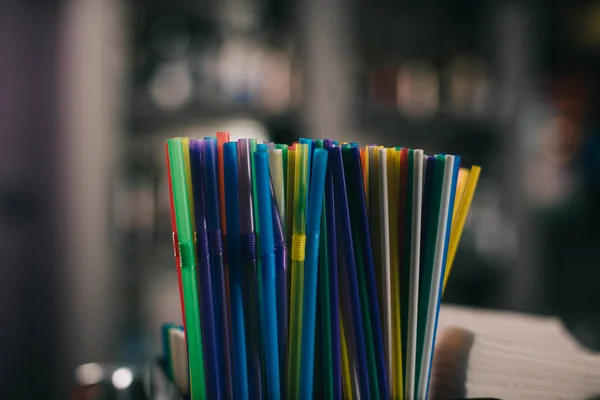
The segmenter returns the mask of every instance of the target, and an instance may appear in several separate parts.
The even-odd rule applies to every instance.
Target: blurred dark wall
[[[63,398],[58,377],[61,371],[59,338],[60,326],[60,283],[62,279],[60,232],[59,177],[58,80],[58,60],[57,53],[61,2],[45,0],[41,2],[14,0],[2,0],[0,7],[0,243],[0,263],[3,273],[0,283],[0,323],[2,327],[0,335],[0,399],[12,399]]]

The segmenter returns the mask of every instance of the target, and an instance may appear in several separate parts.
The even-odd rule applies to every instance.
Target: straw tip
[[[202,147],[202,141],[197,139],[191,139],[193,140],[189,140],[189,145],[191,149],[201,149]]]
[[[257,152],[267,152],[268,148],[266,144],[257,144],[256,149]]]
[[[313,155],[314,159],[313,163],[317,166],[324,168],[326,167],[328,152],[327,150],[320,148],[315,149],[315,150]]]

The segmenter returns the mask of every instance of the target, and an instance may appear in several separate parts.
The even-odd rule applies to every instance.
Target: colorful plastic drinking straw
[[[182,315],[182,320],[185,328],[185,314],[184,299],[180,260],[178,236],[177,234],[176,219],[173,196],[172,181],[170,167],[169,153],[168,144],[165,142],[165,146],[167,169],[170,203],[170,209],[172,232],[172,236],[174,256],[176,264],[176,268],[178,277],[178,284],[180,299],[180,304]]]
[[[221,216],[221,224],[223,235],[224,237],[227,231],[225,207],[224,170],[225,165],[224,160],[223,148],[224,144],[230,141],[230,132],[217,132],[218,160],[218,173],[219,195],[220,206]]]
[[[285,177],[283,168],[282,153],[281,149],[274,149],[269,152],[269,164],[271,175],[272,186],[274,190],[276,204],[279,212],[280,221],[285,221],[285,199],[284,186]]]
[[[364,317],[363,324],[367,338],[367,347],[369,351],[369,362],[373,371],[372,388],[378,388],[377,394],[374,398],[380,397],[385,399],[389,397],[388,381],[383,346],[383,341],[379,308],[372,251],[369,232],[369,225],[367,213],[362,170],[359,149],[358,147],[344,147],[342,151],[348,185],[349,201],[351,212],[352,231],[357,252],[357,268],[361,298],[361,303]]]
[[[317,325],[318,323],[316,342],[316,348],[320,348],[320,359],[315,353],[315,378],[319,379],[320,374],[323,378],[315,382],[315,392],[317,389],[317,384],[321,382],[320,392],[316,392],[315,395],[320,394],[326,398],[333,399],[335,391],[334,387],[335,383],[333,372],[332,326],[331,325],[331,305],[330,268],[329,264],[330,258],[328,244],[327,213],[327,207],[325,194],[324,193],[321,219],[319,254],[318,290],[319,292],[317,300]],[[316,148],[324,148],[325,144],[323,140],[316,140]],[[326,173],[324,191],[327,189],[327,171]],[[316,369],[320,367],[321,372]]]
[[[410,230],[410,225],[411,219],[408,215],[410,205],[408,201],[410,199],[412,191],[408,189],[409,176],[413,168],[409,168],[410,162],[410,150],[403,147],[400,151],[399,180],[399,196],[397,216],[397,238],[398,242],[394,244],[398,249],[398,257],[399,269],[397,274],[399,282],[397,283],[400,297],[399,307],[400,313],[400,323],[402,358],[403,384],[404,387],[406,368],[406,333],[408,317],[407,310],[407,306],[409,301],[408,294],[409,281],[407,275],[409,271],[410,259],[410,233],[406,232]]]
[[[262,307],[260,306],[262,303],[262,290],[261,267],[261,258],[259,257],[261,245],[260,224],[260,219],[258,213],[258,204],[256,180],[255,162],[253,155],[256,152],[259,145],[256,138],[249,138],[250,148],[250,159],[253,185],[252,185],[254,220],[254,228],[256,235],[256,249],[257,255],[256,259],[257,279],[258,312],[259,325],[262,330],[263,322]],[[265,372],[264,348],[261,352],[261,358],[262,384],[264,389],[266,383],[265,380]],[[266,144],[261,145],[266,149]]]
[[[367,195],[369,199],[369,222],[371,243],[376,244],[382,243],[383,239],[380,230],[380,223],[383,217],[380,202],[379,162],[379,151],[383,146],[370,145],[367,150],[368,154],[368,166],[369,170],[368,179],[369,179]],[[383,263],[380,252],[374,252],[373,257],[374,265],[376,266],[375,277],[378,290],[378,301],[381,309],[383,308],[384,298],[384,288],[385,284],[382,273],[381,267]],[[387,371],[391,382],[391,371]]]
[[[429,220],[431,212],[431,206],[436,166],[436,156],[426,156],[424,159],[424,169],[423,190],[422,213],[421,251],[420,259],[421,263],[421,268],[425,261],[425,255],[427,248],[427,242],[429,227]],[[424,276],[421,274],[420,279]],[[421,279],[419,283],[421,287]]]
[[[261,360],[262,350],[260,324],[260,312],[258,292],[258,278],[256,259],[256,235],[254,229],[253,193],[250,139],[240,139],[238,143],[239,178],[239,194],[240,208],[239,212],[240,228],[240,242],[242,263],[244,303],[245,307],[244,312],[249,317],[245,319],[246,324],[247,356],[250,399],[263,399],[262,369]]]
[[[207,395],[211,398],[220,399],[224,398],[222,367],[222,360],[218,352],[216,332],[215,310],[213,300],[213,270],[210,263],[205,201],[204,181],[205,171],[202,158],[202,140],[189,140],[190,164],[192,177],[195,206],[196,248],[198,282],[200,295],[200,308],[203,327],[203,338],[206,366],[206,379]]]
[[[288,193],[287,183],[288,171],[288,145],[284,144],[276,144],[274,149],[280,149],[282,152],[283,177],[284,185],[284,193],[287,199]],[[287,228],[286,224],[288,219],[282,217],[282,221],[284,225],[284,233]]]
[[[427,347],[427,335],[429,330],[428,317],[430,315],[430,303],[435,300],[432,297],[432,290],[431,286],[435,279],[435,262],[439,223],[442,200],[442,190],[444,181],[446,157],[442,155],[438,155],[433,158],[435,164],[435,168],[430,168],[429,162],[427,165],[426,175],[426,191],[429,195],[428,207],[429,211],[427,221],[427,229],[423,231],[423,235],[426,235],[425,248],[425,255],[421,268],[420,287],[427,290],[420,290],[418,320],[418,328],[416,374],[415,380],[416,384],[416,393],[413,395],[417,398],[425,396],[423,381],[427,378],[421,375],[426,371],[428,361],[426,351]],[[433,183],[429,186],[427,180],[431,171],[433,174]],[[428,161],[432,158],[428,157]]]
[[[452,224],[451,232],[451,236],[449,244],[448,254],[444,279],[443,289],[444,291],[451,271],[453,263],[468,213],[477,185],[481,169],[479,166],[472,166],[465,185],[464,194],[461,199],[459,208]]]
[[[174,200],[181,260],[182,278],[184,286],[184,298],[186,314],[186,326],[189,361],[191,396],[193,400],[206,398],[204,359],[198,297],[198,292],[196,276],[196,264],[189,202],[187,190],[185,168],[181,139],[168,139],[170,167],[173,185]]]
[[[256,177],[255,164],[254,157],[252,156],[257,149],[257,142],[256,138],[249,138],[250,148],[250,158],[252,178],[253,185],[252,186],[252,190],[254,209],[253,208],[254,216],[254,228],[256,235],[256,244],[257,252],[260,248],[260,219],[258,215],[258,210],[257,205],[258,203],[256,181]],[[259,256],[256,260],[257,270],[260,274],[261,268],[261,261]],[[258,293],[259,299],[262,294],[261,287],[262,283],[260,277],[258,280],[258,285],[259,289]]]
[[[453,224],[456,219],[461,201],[465,192],[466,184],[468,180],[470,174],[470,170],[466,168],[462,167],[459,170],[459,174],[457,182],[456,190],[454,207],[453,212]]]
[[[261,241],[262,235],[257,231],[257,249],[258,255],[257,259],[258,275],[259,297],[261,331],[263,332],[262,338],[264,339],[264,323],[265,325],[263,310],[262,283],[263,285],[262,272]],[[255,212],[255,225],[260,219],[258,212],[258,187],[256,181],[256,176],[254,154],[258,151],[268,153],[268,143],[266,142],[260,144],[256,140],[251,141],[253,173],[254,178]],[[266,351],[263,345],[263,351],[261,355],[261,359],[263,374],[263,386],[266,387],[266,378],[267,376],[265,354]]]
[[[341,314],[339,320],[338,326],[339,324],[341,351],[342,379],[343,385],[343,395],[345,399],[352,400],[353,398],[352,381],[351,379],[349,354],[348,350],[348,346],[346,342],[346,335],[344,326],[344,322]]]
[[[291,261],[291,248],[293,232],[293,228],[295,193],[295,181],[296,151],[294,146],[290,146],[288,153],[286,184],[286,225],[285,223],[286,228],[285,232],[286,236],[286,243],[288,243],[288,280],[287,284],[288,292],[288,332],[286,356],[285,368],[286,368],[286,374],[281,378],[285,381],[283,386],[288,394],[289,378],[289,372],[287,369],[289,367],[290,337],[291,334],[289,330],[290,326],[290,320],[291,292],[292,275],[293,265]]]
[[[316,304],[315,333],[313,365],[313,374],[314,378],[313,383],[313,397],[322,397],[324,388],[323,353],[323,347],[322,338],[323,334],[321,324],[320,305],[321,303],[319,294],[317,291]],[[325,238],[322,236],[326,233],[320,227],[318,265],[318,271],[320,271],[324,253],[323,249],[325,246],[323,242]],[[314,153],[316,148],[323,148],[323,140],[312,140],[311,155],[311,160],[314,160]],[[310,197],[310,178],[309,176],[309,199]],[[319,276],[317,273],[317,280]]]
[[[194,227],[195,215],[193,196],[193,191],[191,173],[191,167],[189,149],[189,138],[185,137],[181,138],[182,148],[184,163],[184,169],[186,177],[186,183],[188,195],[188,202],[189,206],[192,225],[192,231]]]
[[[435,303],[432,303],[435,309],[435,313],[432,331],[433,330],[429,353],[429,362],[427,374],[425,397],[428,397],[429,384],[431,372],[431,368],[433,359],[433,348],[436,338],[439,312],[441,301],[444,275],[448,250],[448,246],[453,215],[456,187],[460,165],[460,156],[447,156],[446,168],[451,170],[450,174],[451,178],[450,182],[446,182],[447,176],[445,173],[444,191],[449,191],[449,198],[447,210],[446,223],[443,242],[441,251],[443,252],[440,263],[440,273],[436,275],[436,283],[438,290],[436,294]]]
[[[408,328],[409,318],[409,310],[411,299],[409,295],[410,289],[410,283],[412,248],[412,221],[413,198],[414,150],[405,148],[401,150],[400,181],[400,195],[402,200],[400,206],[400,211],[398,217],[398,228],[400,255],[399,259],[400,265],[399,277],[400,299],[400,310],[402,339],[403,371],[403,388],[405,392],[406,383],[409,377],[407,375]]]
[[[421,224],[423,197],[423,173],[424,167],[423,154],[423,150],[410,150],[413,156],[412,163],[412,181],[409,180],[409,187],[412,187],[410,237],[410,269],[408,277],[409,281],[409,303],[407,309],[408,320],[406,331],[406,353],[404,357],[406,361],[406,371],[404,371],[404,394],[405,398],[410,398],[414,395],[415,385],[417,326],[420,267]]]
[[[337,400],[342,398],[341,344],[338,286],[338,261],[337,232],[334,202],[334,191],[333,174],[331,168],[327,168],[325,188],[325,216],[327,228],[326,231],[328,263],[328,267],[326,273],[329,279],[329,305],[331,336],[331,349],[333,389],[333,398]],[[329,151],[334,146],[332,141],[328,139],[324,141],[324,148]],[[328,165],[331,161],[328,157]]]
[[[363,175],[363,181],[364,191],[367,195],[366,199],[367,209],[367,213],[369,213],[369,197],[368,199],[369,187],[369,157],[368,146],[364,146],[366,147],[360,149],[360,155],[361,167]]]
[[[307,153],[308,155],[308,170],[307,174],[308,178],[308,182],[310,182],[311,176],[312,161],[313,147],[313,142],[311,139],[305,138],[300,138],[299,141],[300,144],[306,144],[308,147]],[[306,189],[308,190],[307,195],[307,197],[310,193],[310,186]],[[308,202],[308,197],[307,200]]]
[[[273,185],[271,180],[271,191],[272,213],[274,236],[274,247],[276,270],[276,286],[277,308],[278,339],[279,349],[280,387],[281,397],[285,399],[285,384],[287,356],[288,330],[289,323],[288,314],[288,291],[287,256],[287,247],[283,227],[275,197]]]
[[[346,346],[342,348],[343,357],[347,357],[350,363],[348,367],[350,370],[351,382],[349,385],[353,392],[353,396],[358,398],[364,395],[369,395],[368,390],[362,390],[357,368],[359,368],[358,351],[358,347],[360,344],[355,337],[355,321],[362,324],[360,319],[356,319],[352,312],[352,308],[353,300],[351,291],[352,283],[348,266],[354,262],[353,255],[353,251],[347,251],[347,245],[344,241],[345,237],[342,233],[344,230],[342,224],[347,222],[348,214],[341,213],[342,209],[338,204],[340,201],[347,202],[347,193],[340,191],[341,185],[334,184],[335,198],[336,203],[335,212],[336,223],[338,226],[338,241],[338,276],[339,314],[340,318],[343,322],[344,332],[344,337]],[[365,364],[364,373],[368,381],[368,372]],[[329,158],[331,167],[333,157],[330,154]],[[363,338],[359,338],[362,344]],[[348,259],[352,256],[352,260]]]
[[[231,297],[230,302],[231,312],[233,355],[234,381],[234,391],[238,399],[245,400],[249,398],[248,387],[246,341],[245,326],[245,319],[243,301],[243,282],[240,237],[238,177],[237,143],[233,142],[223,144],[223,152],[224,164],[229,167],[224,171],[225,194],[225,209],[227,216],[226,220],[228,231],[227,239],[230,291]]]
[[[428,282],[428,290],[424,291],[429,297],[424,303],[426,310],[423,319],[423,342],[421,354],[420,370],[417,369],[418,375],[417,398],[426,398],[429,374],[430,360],[433,353],[433,341],[435,333],[436,315],[438,307],[441,284],[445,241],[452,182],[454,156],[445,155],[436,156],[436,163],[440,165],[439,170],[436,164],[436,181],[434,185],[434,200],[432,204],[435,208],[430,221],[436,223],[429,232],[428,244],[432,245],[427,250],[429,257],[425,260],[429,262],[424,270],[424,282]],[[441,174],[441,183],[438,179],[440,176],[438,170]]]
[[[277,316],[274,243],[271,197],[271,183],[268,160],[268,153],[264,151],[256,151],[254,155],[256,171],[257,194],[259,215],[262,222],[261,241],[262,245],[260,250],[262,271],[263,291],[262,297],[263,317],[263,346],[265,350],[266,379],[267,395],[268,399],[280,399],[280,389],[278,343],[277,326]]]
[[[294,210],[295,194],[295,176],[296,156],[296,152],[295,148],[290,148],[288,151],[287,171],[286,182],[287,187],[286,190],[286,209],[285,213],[286,215],[286,240],[290,245],[292,241],[293,229]]]
[[[291,258],[292,278],[291,283],[290,330],[288,366],[287,399],[296,399],[300,392],[299,384],[301,345],[302,317],[302,303],[304,283],[304,266],[306,239],[305,231],[307,199],[308,195],[308,144],[296,144],[296,160],[294,190],[294,213]]]
[[[379,199],[379,209],[381,213],[380,224],[381,222],[379,238],[381,238],[380,249],[382,263],[381,265],[382,289],[383,328],[386,361],[390,383],[390,392],[392,392],[394,385],[393,381],[395,377],[393,366],[393,348],[391,290],[390,252],[389,229],[389,205],[387,167],[387,150],[383,148],[377,151],[378,155],[377,160],[379,164],[376,172],[378,175],[378,188],[380,192]]]
[[[306,257],[304,265],[304,285],[302,319],[302,325],[300,385],[300,399],[312,399],[314,360],[316,308],[318,269],[320,222],[323,202],[323,195],[328,153],[323,149],[315,149],[313,156],[312,176],[310,184],[309,199],[306,221]]]
[[[392,329],[393,344],[392,351],[393,368],[394,376],[390,378],[391,383],[392,397],[400,397],[403,392],[402,350],[401,329],[400,288],[399,271],[400,267],[398,251],[398,217],[399,179],[400,151],[390,147],[387,151],[388,198],[389,212],[390,257],[391,300],[393,320]]]
[[[226,246],[226,234],[227,230],[224,193],[224,169],[223,144],[230,141],[230,136],[229,132],[217,132],[218,160],[218,175],[219,195],[221,227],[224,245]],[[229,284],[229,274],[227,258],[226,257],[228,252],[225,249],[225,280],[227,299],[227,307],[230,311],[230,297],[231,299]],[[229,321],[228,321],[231,326],[231,314],[229,311],[228,315]]]
[[[344,175],[342,155],[340,147],[336,147],[329,150],[329,157],[332,159],[330,165],[334,174],[335,198],[336,213],[340,230],[340,241],[341,245],[340,252],[344,257],[342,266],[343,272],[341,275],[346,277],[347,285],[342,285],[349,293],[349,299],[351,311],[350,315],[344,315],[344,317],[353,320],[352,326],[353,332],[347,332],[348,334],[353,333],[354,339],[354,346],[356,350],[356,358],[358,377],[358,383],[360,388],[361,394],[368,398],[371,394],[369,387],[369,382],[366,351],[363,327],[362,323],[363,319],[361,310],[360,301],[354,256],[354,249],[350,224],[348,201],[346,193],[346,183]],[[373,388],[372,391],[377,391],[377,388]]]
[[[212,271],[213,285],[213,304],[215,313],[216,341],[221,362],[224,390],[225,398],[233,398],[233,383],[231,362],[229,318],[223,244],[223,240],[220,222],[220,212],[219,207],[217,165],[218,160],[217,151],[217,140],[213,137],[206,137],[203,141],[203,152],[205,179],[206,219],[209,243],[209,251]]]

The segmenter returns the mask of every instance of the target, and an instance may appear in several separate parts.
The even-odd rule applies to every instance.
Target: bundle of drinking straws
[[[302,139],[290,146],[271,143],[258,144],[254,138],[230,142],[228,132],[196,141],[181,137],[166,141],[174,250],[178,275],[183,327],[167,323],[162,329],[166,371],[182,393],[189,393],[192,399],[300,399],[383,398],[426,399],[440,302],[479,177],[480,167],[460,168],[460,157],[451,155],[425,156],[422,150],[341,144],[330,140]]]

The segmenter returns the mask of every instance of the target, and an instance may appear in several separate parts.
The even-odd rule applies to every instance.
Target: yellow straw
[[[340,327],[341,355],[342,377],[343,396],[346,399],[352,400],[353,396],[351,375],[350,372],[350,363],[348,353],[348,349],[346,340],[346,336],[344,326],[342,315],[340,313],[339,321]]]
[[[469,210],[477,185],[481,169],[479,166],[472,166],[466,183],[463,197],[462,197],[456,218],[453,218],[453,223],[451,229],[451,234],[449,244],[447,261],[444,279],[443,290],[444,292],[446,287],[458,246],[467,217]]]
[[[393,370],[390,374],[392,398],[403,398],[403,383],[401,327],[401,319],[399,269],[400,267],[398,249],[398,217],[399,195],[399,185],[401,153],[395,149],[387,149],[388,189],[389,215],[390,249],[391,291],[392,297],[392,318],[393,322],[392,327],[392,358]]]
[[[296,149],[288,149],[288,158],[287,177],[284,178],[287,180],[286,209],[285,213],[286,217],[286,242],[288,245],[292,242],[294,209],[294,186],[295,181]],[[288,257],[290,257],[291,253],[288,248]]]
[[[274,191],[281,220],[284,224],[286,221],[285,216],[286,208],[284,186],[283,160],[282,149],[274,149],[269,152],[269,163]]]
[[[364,149],[360,149],[361,161],[363,176],[363,183],[365,195],[366,203],[367,214],[369,214],[369,196],[368,198],[369,190],[369,149],[366,145]]]
[[[300,388],[300,365],[302,346],[301,340],[302,324],[302,310],[304,279],[304,266],[306,237],[305,233],[306,225],[306,215],[308,192],[308,144],[296,144],[296,158],[294,190],[293,228],[291,252],[291,273],[290,322],[289,346],[287,398],[294,399],[299,396]]]
[[[454,202],[452,224],[453,224],[456,219],[461,201],[463,197],[467,181],[470,173],[469,169],[465,168],[460,168],[459,171]]]
[[[195,216],[194,211],[193,190],[191,176],[191,166],[189,148],[189,138],[183,137],[181,140],[186,178],[186,183],[188,195],[188,199],[190,214],[190,218],[192,222],[192,227],[194,227]],[[195,241],[195,228],[194,230],[194,243]]]

